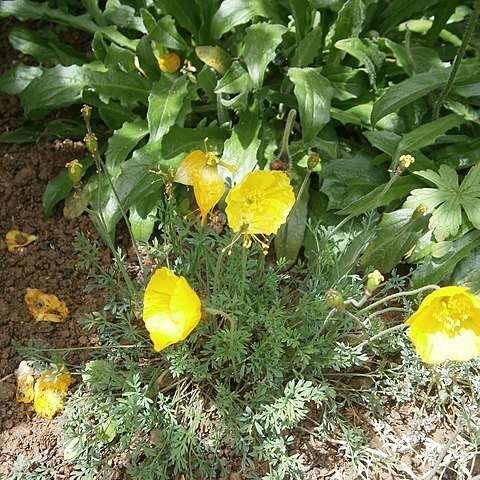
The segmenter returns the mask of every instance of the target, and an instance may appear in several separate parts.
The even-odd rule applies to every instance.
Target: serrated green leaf
[[[143,36],[138,43],[136,51],[136,55],[138,60],[138,64],[144,73],[150,80],[155,81],[159,80],[160,76],[160,70],[158,65],[158,61],[154,53],[151,45],[149,40],[147,36]]]
[[[142,20],[136,13],[135,8],[119,1],[120,0],[107,0],[104,8],[103,17],[108,23],[117,25],[123,28],[127,28],[138,31],[142,33],[147,33]]]
[[[282,37],[287,30],[286,26],[264,23],[258,23],[251,26],[246,29],[245,44],[243,56],[246,66],[256,88],[262,87],[265,71],[268,65],[276,57],[276,49],[282,40]]]
[[[103,12],[100,9],[97,0],[81,0],[82,5],[83,5],[89,14],[96,23],[101,26],[106,26],[106,22],[103,16]]]
[[[248,21],[257,16],[263,17],[274,21],[279,17],[276,8],[276,3],[268,0],[224,0],[212,19],[211,26],[211,31],[214,38],[218,38],[228,31],[232,30],[235,26],[247,23]]]
[[[384,272],[388,272],[398,264],[402,258],[419,240],[428,224],[428,216],[423,216],[417,219],[412,218],[414,211],[413,209],[401,209],[394,212],[384,214],[374,238],[369,244],[360,260],[360,264],[363,268],[368,267],[372,267]]]
[[[330,105],[333,94],[333,90],[328,79],[321,75],[321,69],[307,68],[289,68],[288,75],[290,79],[294,84],[294,92],[298,102],[299,107],[303,138],[305,142],[311,141],[330,120]]]
[[[366,131],[362,134],[367,138],[371,145],[386,153],[391,156],[393,156],[397,149],[399,143],[402,138],[401,135],[396,134],[396,133],[384,130],[379,131]]]
[[[150,81],[138,75],[132,75],[112,68],[106,71],[96,71],[84,66],[56,66],[43,72],[41,76],[34,78],[26,88],[21,92],[20,97],[26,115],[37,120],[52,110],[69,106],[82,100],[82,93],[84,89],[94,89],[106,103],[110,97],[118,99],[127,105],[134,105],[138,103],[146,104],[148,92],[150,88]]]
[[[160,140],[176,122],[188,92],[188,80],[187,76],[162,75],[160,81],[154,83],[149,97],[149,106],[147,115],[150,137],[152,141]]]
[[[198,37],[198,33],[202,23],[199,14],[199,7],[196,1],[192,0],[155,0],[155,4],[161,7],[162,12],[167,12],[174,17],[179,26],[188,31],[192,36],[196,38]],[[210,3],[210,1],[201,0],[202,4]],[[211,19],[211,15],[208,18],[209,21]]]
[[[294,67],[305,67],[311,64],[315,58],[320,52],[323,46],[323,31],[321,26],[316,26],[301,39],[295,51],[291,64]]]

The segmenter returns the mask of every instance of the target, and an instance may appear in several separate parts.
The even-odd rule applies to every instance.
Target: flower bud
[[[158,59],[158,63],[159,67],[162,72],[171,73],[178,71],[180,67],[180,57],[174,52],[162,55]]]
[[[89,151],[92,156],[96,156],[98,153],[98,144],[96,136],[92,133],[88,133],[84,138],[85,143],[88,151]]]
[[[85,121],[90,121],[92,107],[86,104],[84,104],[81,110],[81,113]]]
[[[312,171],[321,161],[320,155],[316,154],[317,153],[313,153],[309,155],[307,162],[307,166],[308,170]]]
[[[75,187],[79,185],[81,181],[81,179],[84,173],[84,168],[82,164],[77,160],[76,159],[68,163],[64,166],[68,169],[68,174],[70,179],[72,183]]]
[[[417,207],[414,211],[411,218],[411,221],[415,221],[423,216],[427,213],[428,209],[428,207],[424,204],[422,203],[417,206]]]
[[[326,302],[329,306],[338,310],[342,308],[343,308],[344,303],[343,296],[338,291],[331,289],[329,289],[325,294],[325,300]]]
[[[415,158],[412,155],[408,154],[404,154],[406,155],[401,155],[399,159],[398,168],[399,173],[403,173],[409,166],[415,162]]]
[[[368,277],[366,288],[366,293],[370,294],[384,281],[384,277],[383,276],[378,270],[374,270],[374,271],[368,274],[367,279]]]

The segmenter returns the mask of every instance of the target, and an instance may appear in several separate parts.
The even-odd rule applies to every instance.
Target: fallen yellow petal
[[[16,398],[19,403],[31,403],[34,399],[34,383],[35,381],[32,367],[30,367],[26,361],[21,361],[19,366],[15,373],[17,378],[17,387]]]
[[[25,233],[18,230],[12,230],[6,233],[6,245],[9,252],[13,253],[15,249],[20,248],[26,246],[36,240],[37,238],[36,236]]]
[[[61,301],[54,295],[50,295],[46,294],[40,290],[27,288],[27,292],[25,296],[25,301],[31,313],[36,321],[46,321],[58,323],[63,322],[69,313],[65,303]]]
[[[35,390],[34,409],[36,413],[47,419],[52,419],[56,413],[60,412],[63,408],[63,403],[71,381],[71,376],[64,366],[60,366],[59,371],[48,371],[41,375],[35,384]]]

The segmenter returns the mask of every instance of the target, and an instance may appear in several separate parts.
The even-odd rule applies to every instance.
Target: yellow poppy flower
[[[158,59],[158,63],[160,70],[166,73],[173,73],[179,70],[180,66],[180,57],[175,53],[171,52],[166,54],[161,55]]]
[[[453,286],[447,286],[439,289],[431,293],[423,300],[418,309],[406,322],[410,327],[410,337],[418,352],[426,363],[437,364],[446,360],[465,361],[480,355],[480,298],[470,293],[468,288]]]
[[[231,172],[236,172],[236,167],[228,165],[221,161],[216,152],[209,152],[205,153],[200,150],[195,150],[188,155],[181,163],[174,177],[174,181],[186,185],[193,186],[194,194],[197,203],[200,209],[202,219],[200,224],[203,225],[207,215],[220,200],[225,191],[225,186],[218,172],[218,166],[226,167]]]
[[[226,212],[229,226],[237,233],[232,244],[242,233],[244,237],[244,246],[248,248],[252,244],[252,239],[258,242],[265,252],[268,246],[257,237],[257,235],[268,235],[276,233],[282,224],[286,222],[288,216],[295,202],[295,198],[289,177],[283,171],[269,171],[257,170],[246,175],[242,181],[230,190],[226,198]]]
[[[160,351],[170,345],[183,340],[190,334],[197,325],[201,317],[201,301],[184,277],[178,277],[167,268],[163,267],[154,273],[147,286],[144,297],[143,319],[156,351]]]
[[[54,415],[63,409],[63,403],[69,386],[71,382],[71,376],[64,366],[60,366],[59,371],[60,372],[48,371],[39,377],[35,384],[35,389],[34,408],[37,413],[47,419],[52,419]]]

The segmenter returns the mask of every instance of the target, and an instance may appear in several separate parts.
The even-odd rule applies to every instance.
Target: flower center
[[[245,199],[245,203],[248,209],[251,210],[257,210],[261,207],[265,200],[266,196],[264,192],[262,191],[255,191],[248,193]]]
[[[470,318],[471,314],[471,306],[460,296],[447,297],[441,301],[441,308],[437,316],[437,322],[442,323],[444,328],[449,336],[453,337],[458,334],[459,330],[461,329],[464,322]]]

